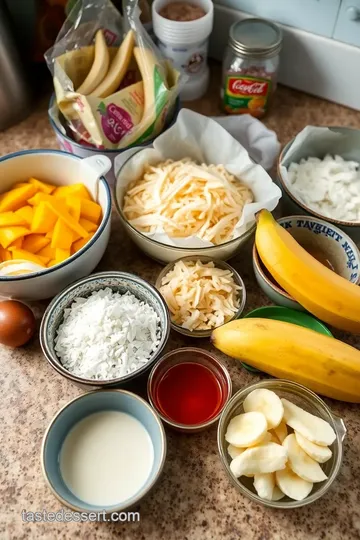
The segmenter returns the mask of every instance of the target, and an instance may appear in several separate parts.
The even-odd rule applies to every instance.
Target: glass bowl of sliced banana
[[[330,488],[340,470],[343,454],[343,443],[346,433],[344,422],[330,410],[326,403],[313,392],[300,384],[283,379],[272,379],[244,387],[231,398],[223,411],[218,424],[218,447],[222,463],[231,481],[238,491],[254,501],[273,508],[296,508],[312,503],[324,495]]]

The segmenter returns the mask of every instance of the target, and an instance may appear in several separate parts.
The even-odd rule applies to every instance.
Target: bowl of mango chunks
[[[106,249],[110,237],[111,197],[110,189],[103,175],[110,165],[106,157],[99,156],[96,163],[58,150],[30,150],[11,154],[0,158],[1,191],[0,196],[0,296],[22,300],[39,300],[53,297],[70,283],[91,273],[98,264]]]

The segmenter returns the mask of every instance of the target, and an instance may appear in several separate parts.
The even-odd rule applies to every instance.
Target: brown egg
[[[13,348],[22,346],[30,340],[34,334],[36,326],[36,323],[34,315],[30,308],[21,302],[12,300],[8,300],[6,301],[0,302],[0,343]]]

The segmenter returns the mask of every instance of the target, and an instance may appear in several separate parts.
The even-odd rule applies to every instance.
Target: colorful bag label
[[[223,103],[225,111],[231,114],[247,113],[260,116],[265,113],[268,105],[268,100],[271,93],[271,80],[248,76],[236,75],[228,75],[225,82],[225,86],[223,94]]]

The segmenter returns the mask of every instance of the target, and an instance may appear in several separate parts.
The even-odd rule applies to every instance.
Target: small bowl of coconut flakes
[[[90,388],[104,388],[112,386],[121,386],[148,371],[164,349],[170,333],[170,321],[167,305],[156,289],[144,280],[132,274],[121,272],[103,272],[89,276],[72,284],[53,299],[43,317],[40,330],[40,341],[43,353],[53,368],[59,373],[76,384]]]
[[[324,220],[344,231],[348,236],[358,244],[360,240],[360,130],[356,128],[307,126],[291,141],[284,147],[278,159],[278,180],[283,193],[282,204],[284,215],[303,214]],[[337,235],[330,226],[328,235],[333,238]],[[344,242],[340,237],[339,242]]]

